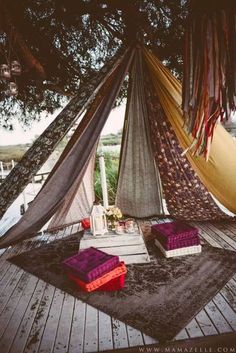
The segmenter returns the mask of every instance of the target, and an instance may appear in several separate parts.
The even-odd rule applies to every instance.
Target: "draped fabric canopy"
[[[95,199],[94,186],[93,187],[94,179],[95,157],[95,153],[94,151],[92,157],[89,163],[81,183],[79,179],[75,182],[71,191],[66,194],[64,201],[62,205],[51,219],[47,229],[49,232],[57,230],[73,224],[79,223],[82,219],[90,216],[91,210]]]
[[[221,219],[226,217],[220,210],[210,195],[209,191],[229,210],[236,213],[236,143],[221,125],[217,125],[208,162],[202,157],[196,157],[191,154],[191,148],[194,142],[192,137],[188,135],[183,126],[183,118],[181,108],[181,85],[153,54],[144,48],[137,47],[127,50],[125,55],[115,63],[115,68],[99,89],[92,103],[41,190],[29,208],[17,224],[10,229],[0,240],[0,247],[5,247],[18,241],[35,235],[53,215],[55,224],[59,224],[60,211],[66,218],[62,221],[67,223],[71,207],[76,200],[84,176],[94,153],[99,136],[118,95],[120,88],[132,62],[133,62],[127,111],[127,125],[124,131],[123,144],[118,186],[117,202],[123,212],[137,216],[150,216],[154,213],[161,213],[161,188],[158,175],[161,176],[162,186],[170,215],[177,218],[202,220],[214,218]]]
[[[192,220],[196,221],[203,220],[222,219],[227,217],[219,208],[204,185],[201,182],[198,176],[192,168],[186,156],[182,154],[183,150],[180,145],[173,129],[160,103],[157,95],[150,79],[148,71],[146,71],[145,93],[151,130],[151,138],[153,149],[153,154],[160,173],[164,194],[168,210],[173,217],[184,220]]]
[[[75,136],[79,136],[66,149],[53,169],[47,181],[26,212],[17,224],[10,229],[0,240],[0,246],[5,247],[10,245],[15,242],[35,235],[42,227],[55,213],[62,205],[68,192],[70,193],[75,183],[78,185],[80,184],[84,175],[95,146],[102,129],[114,104],[122,83],[126,74],[133,56],[133,50],[127,53],[113,74],[108,81],[105,91],[95,107],[93,107],[93,114],[86,114],[75,132]]]
[[[199,0],[197,1],[192,1],[190,5],[192,7],[190,15],[188,19],[185,35],[184,66],[183,91],[183,100],[182,105],[184,113],[185,122],[188,130],[197,141],[194,150],[199,154],[203,153],[206,157],[209,155],[211,140],[214,133],[214,127],[218,120],[224,121],[229,120],[232,112],[236,110],[236,8],[235,1],[211,1]]]
[[[102,86],[109,78],[113,73],[123,58],[126,48],[121,47],[120,51],[112,58],[110,62],[101,69],[87,85],[80,85],[78,91],[75,96],[59,114],[54,120],[36,140],[26,152],[20,162],[16,164],[6,179],[0,184],[0,219],[11,204],[21,193],[46,161],[58,144],[75,122],[90,105],[98,93]]]
[[[117,194],[117,204],[125,214],[134,215],[138,216],[141,212],[143,216],[161,213],[161,204],[160,185],[155,168],[155,160],[161,177],[162,186],[168,210],[172,216],[185,220],[203,220],[227,218],[219,208],[192,168],[186,156],[182,156],[183,150],[178,141],[169,121],[160,104],[159,95],[155,90],[151,77],[155,78],[155,72],[149,72],[142,57],[142,54],[138,52],[134,59],[133,69],[131,73],[131,82],[130,86],[131,90],[127,107],[128,112],[125,132],[124,133],[124,145],[122,149],[121,163]]]
[[[145,102],[143,70],[142,65],[142,55],[139,49],[134,58],[133,65],[130,75],[129,94],[129,101],[126,108],[126,125],[123,134],[123,141],[122,152],[120,162],[119,176],[116,199],[117,206],[121,209],[123,214],[140,218],[155,215],[163,214],[161,187],[160,183],[159,174],[155,164],[151,147],[150,130],[148,124],[148,118],[147,107]]]
[[[187,150],[186,155],[192,167],[209,192],[211,192],[219,202],[232,212],[236,213],[236,151],[236,142],[220,123],[216,125],[215,131],[210,152],[208,162],[201,156],[196,157],[191,152],[191,147],[194,143],[193,137],[187,133],[184,127],[183,113],[181,107],[181,96],[182,92],[180,83],[170,72],[151,52],[144,50],[145,59],[147,63],[151,78],[157,95],[164,112],[170,123],[183,150]]]

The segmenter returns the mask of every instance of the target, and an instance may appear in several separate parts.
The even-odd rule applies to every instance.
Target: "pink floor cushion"
[[[111,280],[100,287],[96,290],[105,291],[115,291],[123,289],[125,285],[125,274],[123,274],[118,277]]]
[[[163,236],[159,235],[157,235],[156,238],[159,242],[164,248],[166,250],[171,250],[178,249],[191,246],[195,246],[200,245],[200,239],[198,235],[194,236],[191,236],[187,239],[182,239],[168,242]]]
[[[125,266],[124,262],[120,262],[120,264],[115,268],[114,269],[95,280],[89,283],[85,283],[75,276],[68,273],[68,277],[78,285],[83,291],[90,292],[97,290],[108,291],[112,291],[121,289],[124,287],[125,279],[125,275],[127,272],[126,266]]]
[[[152,226],[152,232],[156,237],[161,244],[165,246],[166,249],[174,249],[180,247],[184,247],[188,246],[199,245],[200,241],[198,233],[199,233],[198,229],[180,221],[175,221],[171,222],[158,224]]]
[[[81,251],[77,254],[63,261],[63,264],[67,271],[67,272],[75,275],[85,282],[88,283],[93,281],[117,267],[119,263],[119,257],[117,256],[110,255],[102,251],[92,247]]]

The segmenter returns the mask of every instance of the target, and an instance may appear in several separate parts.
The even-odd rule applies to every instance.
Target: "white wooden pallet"
[[[84,236],[80,241],[80,250],[82,250],[90,247],[94,247],[99,249],[109,254],[114,255],[118,255],[122,261],[123,261],[127,264],[138,263],[145,263],[150,262],[150,258],[142,235],[141,233],[129,234],[124,234],[118,235],[112,232],[106,234],[101,236],[92,236],[90,232],[85,232]]]

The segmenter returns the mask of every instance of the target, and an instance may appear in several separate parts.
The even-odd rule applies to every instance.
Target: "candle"
[[[95,217],[95,230],[98,231],[102,231],[103,229],[103,221],[102,217]]]

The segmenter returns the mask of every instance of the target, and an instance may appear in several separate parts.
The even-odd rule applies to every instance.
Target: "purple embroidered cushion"
[[[192,238],[196,239],[196,236],[198,239],[198,233],[199,233],[198,229],[180,221],[175,221],[171,222],[158,224],[152,226],[152,233],[161,241],[165,244],[170,244],[175,243],[181,240],[184,240]]]
[[[110,255],[102,251],[92,247],[81,251],[76,255],[69,258],[63,261],[63,264],[68,271],[79,277],[83,281],[88,283],[98,278],[104,274],[112,270],[119,265],[119,257],[117,256]]]
[[[156,236],[157,241],[158,240],[165,250],[171,250],[178,249],[186,247],[200,245],[200,240],[199,236],[196,236],[190,237],[186,239],[182,239],[170,242],[166,242],[166,239],[162,239],[164,238],[160,236]]]

